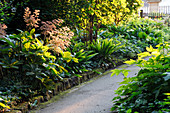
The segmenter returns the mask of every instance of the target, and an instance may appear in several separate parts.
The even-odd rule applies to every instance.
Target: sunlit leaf
[[[131,65],[135,63],[136,63],[136,61],[132,59],[128,60],[130,61],[125,61],[124,63]]]
[[[123,69],[122,72],[125,77],[127,77],[128,73],[130,70]]]
[[[123,70],[115,69],[110,71],[112,72],[111,77],[115,75],[116,73],[117,77],[122,71]]]
[[[72,58],[75,63],[79,63],[78,59],[73,57],[74,58]]]

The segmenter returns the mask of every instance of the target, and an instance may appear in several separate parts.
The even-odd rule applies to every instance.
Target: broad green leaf
[[[117,77],[122,71],[123,70],[115,69],[110,71],[112,72],[111,77],[115,75],[116,73]]]
[[[127,77],[128,73],[130,70],[127,70],[123,69],[122,72],[125,77]]]
[[[132,109],[128,109],[126,113],[132,113]]]

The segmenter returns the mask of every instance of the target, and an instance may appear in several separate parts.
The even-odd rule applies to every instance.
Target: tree
[[[141,6],[142,0],[87,0],[88,7],[82,7],[81,10],[82,15],[79,16],[79,19],[81,23],[83,29],[88,31],[89,33],[89,38],[92,43],[92,41],[93,39],[97,40],[97,31],[98,31],[101,24],[113,24],[119,25],[119,23],[125,20],[131,15],[135,13],[137,13],[138,10]],[[93,34],[94,30],[95,32],[94,38],[93,38]]]
[[[97,40],[97,33],[99,29],[101,24],[114,24],[119,25],[122,21],[126,20],[129,16],[137,12],[137,11],[140,7],[142,2],[142,0],[28,0],[30,1],[27,3],[27,7],[28,5],[32,11],[33,10],[37,9],[41,11],[40,18],[43,21],[51,20],[56,19],[62,19],[66,22],[62,25],[66,25],[68,26],[72,29],[76,27],[79,29],[83,29],[84,30],[84,34],[86,41],[90,40],[92,42],[93,39]]]

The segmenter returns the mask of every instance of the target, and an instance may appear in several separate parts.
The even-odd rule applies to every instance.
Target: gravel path
[[[36,112],[39,113],[111,113],[110,110],[113,104],[112,102],[112,98],[115,96],[114,91],[115,90],[119,87],[119,83],[117,82],[121,82],[123,79],[124,78],[122,74],[121,74],[118,76],[114,75],[113,77],[110,77],[111,73],[109,73],[97,79],[92,82],[90,82],[72,90],[68,93],[62,98],[61,98],[57,101],[48,105],[44,108]],[[131,70],[131,71],[128,76],[134,76],[138,72],[140,68],[134,65],[128,67],[125,65],[124,64],[125,69]]]

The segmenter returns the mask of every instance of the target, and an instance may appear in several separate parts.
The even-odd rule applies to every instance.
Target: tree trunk
[[[89,32],[89,34],[90,42],[94,41],[93,40],[93,25],[94,19],[94,15],[90,15],[89,26],[90,24]]]

